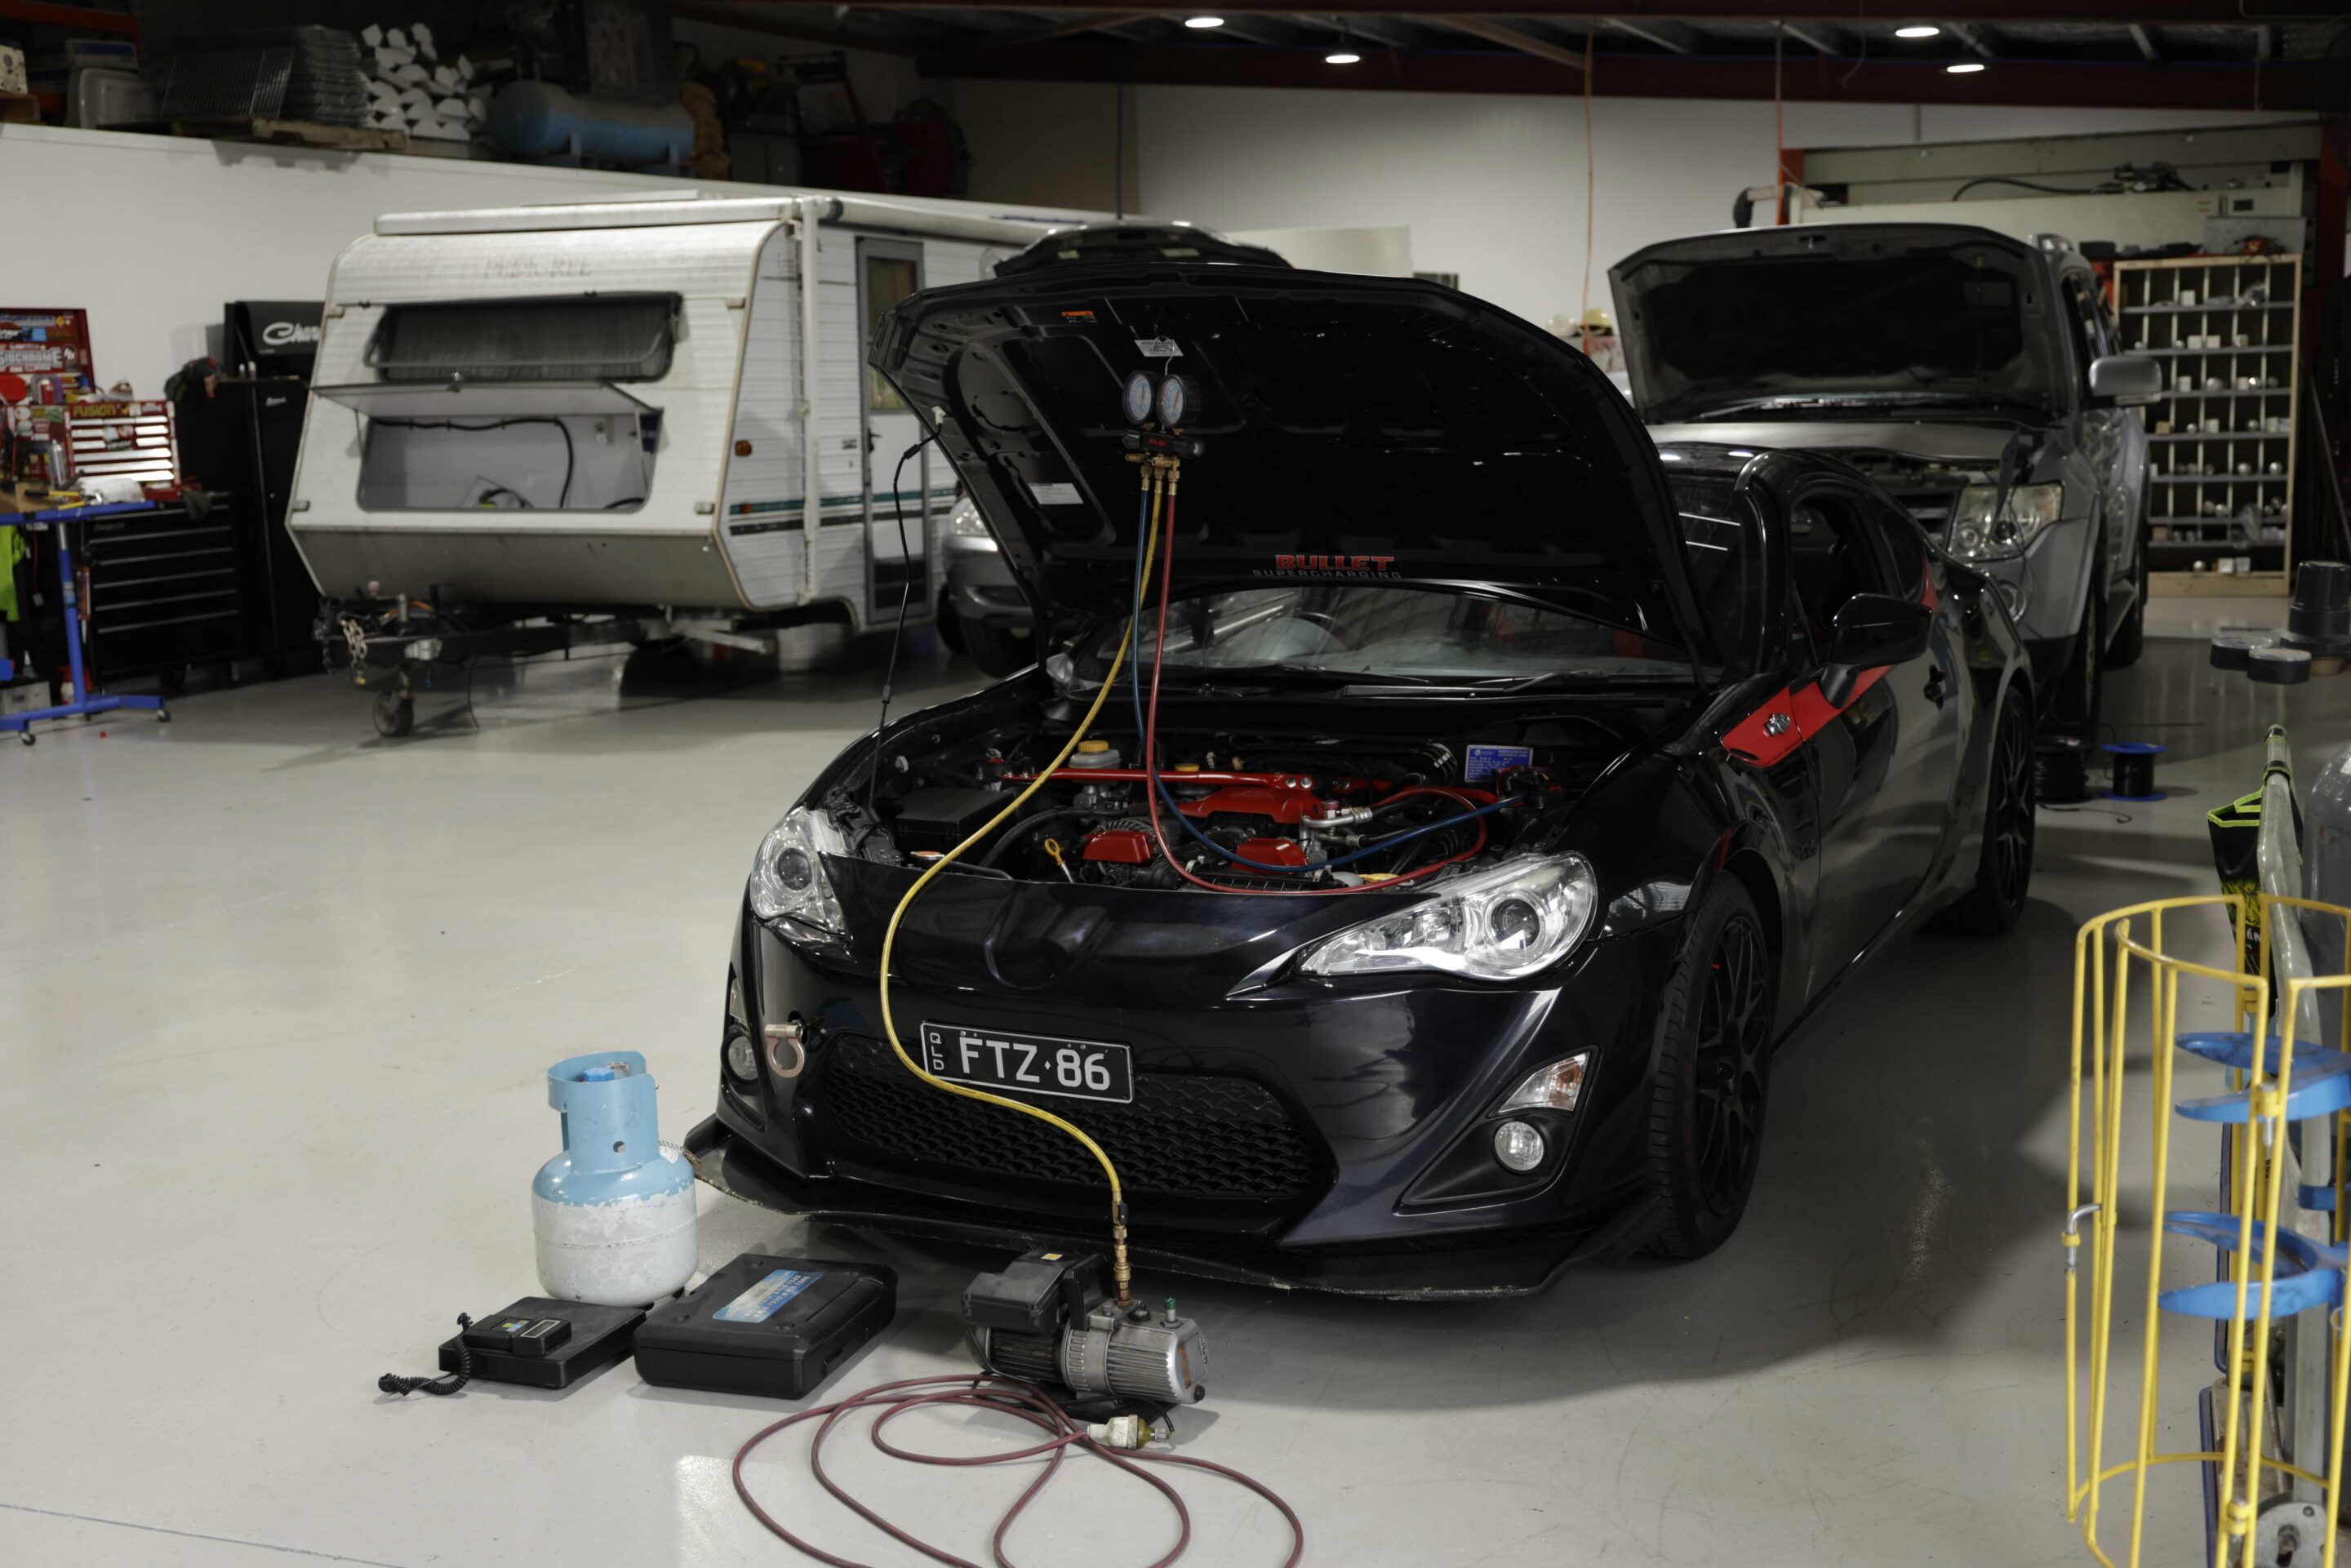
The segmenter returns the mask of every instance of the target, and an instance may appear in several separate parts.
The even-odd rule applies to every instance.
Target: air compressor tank
[[[659,1142],[655,1083],[641,1052],[617,1051],[579,1056],[556,1063],[548,1072],[549,1103],[561,1113],[564,1149],[541,1167],[533,1183],[532,1209],[539,1279],[547,1296],[610,1306],[645,1306],[684,1287],[697,1264],[695,1178],[691,1164]]]
[[[494,140],[507,152],[532,161],[576,166],[590,163],[674,172],[693,148],[696,134],[691,116],[680,105],[650,105],[581,98],[555,84],[523,80],[502,87],[491,103],[489,124]]]

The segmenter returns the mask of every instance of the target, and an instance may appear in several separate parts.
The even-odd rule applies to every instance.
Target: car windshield
[[[1668,266],[1646,289],[1636,337],[1648,400],[1644,415],[1655,423],[1723,417],[1916,417],[1938,410],[2044,413],[2053,406],[2063,374],[2034,323],[2043,309],[2028,263],[1993,244],[1962,242],[1938,247],[1886,253],[1757,256]]]
[[[1169,606],[1165,669],[1324,676],[1353,682],[1395,684],[1571,682],[1691,682],[1696,673],[1687,652],[1671,640],[1558,608],[1459,590],[1386,584],[1338,583],[1253,588],[1186,597]],[[1088,643],[1086,666],[1097,678],[1106,667],[1124,627],[1122,620],[1102,627]],[[1153,657],[1156,630],[1146,623],[1133,655],[1147,664]]]

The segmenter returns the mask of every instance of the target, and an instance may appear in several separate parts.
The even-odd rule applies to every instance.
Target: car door
[[[2119,610],[2137,578],[2139,551],[2143,549],[2140,499],[2144,490],[2147,444],[2143,422],[2135,410],[2098,402],[2089,395],[2088,367],[2095,360],[2117,351],[2116,340],[2102,287],[2094,272],[2069,270],[2062,277],[2060,287],[2075,359],[2075,398],[2080,405],[2081,455],[2101,486],[2094,514],[2103,527],[2105,588],[2109,598],[2108,630],[2117,624]]]
[[[1826,710],[1807,728],[1819,793],[1821,843],[1812,988],[1816,990],[1890,925],[1926,880],[1948,822],[1959,753],[1959,671],[1950,637],[1938,618],[1928,656],[1865,677],[1842,709]],[[1856,481],[1831,476],[1805,481],[1788,499],[1786,534],[1799,672],[1790,689],[1817,695],[1837,609],[1855,593],[1882,593],[1919,601],[1932,591],[1923,538],[1900,509]]]

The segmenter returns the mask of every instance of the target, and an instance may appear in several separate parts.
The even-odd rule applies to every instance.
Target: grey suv
[[[2044,764],[2072,772],[2095,743],[2102,673],[2139,656],[2146,591],[2147,436],[2137,407],[2161,395],[2160,364],[2147,356],[2120,354],[2110,306],[2093,267],[2068,242],[2044,235],[2029,243],[1966,225],[1858,223],[1727,232],[1658,244],[1635,253],[1610,271],[1634,402],[1657,441],[1828,451],[1873,476],[1949,550],[1994,579],[2028,645],[2041,708]]]

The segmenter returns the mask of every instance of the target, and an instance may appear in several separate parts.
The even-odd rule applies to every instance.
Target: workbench
[[[154,503],[141,502],[23,512],[0,512],[0,528],[49,533],[56,562],[70,680],[71,699],[59,705],[0,716],[0,732],[15,730],[26,747],[36,743],[33,724],[120,710],[152,710],[160,722],[169,722],[169,713],[162,697],[144,695],[94,695],[89,691],[81,625],[81,605],[73,558],[72,530],[94,519],[156,510]],[[13,664],[0,660],[0,682],[14,678]]]

